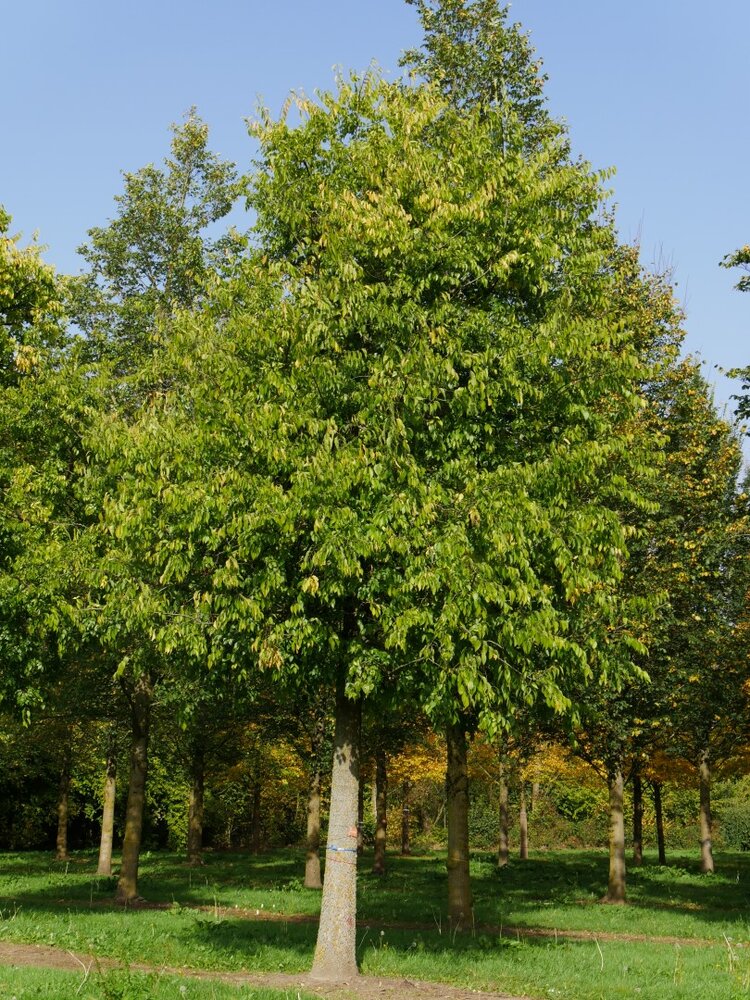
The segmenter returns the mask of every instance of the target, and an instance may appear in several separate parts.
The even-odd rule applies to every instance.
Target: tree
[[[598,648],[597,663],[606,660],[614,605],[608,602],[626,546],[619,520],[593,487],[602,474],[615,494],[623,482],[610,471],[641,460],[638,440],[615,433],[636,410],[639,362],[627,339],[608,326],[603,237],[589,219],[599,196],[598,181],[579,166],[562,165],[558,147],[525,159],[519,132],[500,150],[492,114],[480,109],[452,111],[431,88],[389,87],[371,77],[343,82],[320,106],[300,101],[303,123],[295,129],[263,119],[257,128],[264,156],[253,199],[265,250],[284,285],[285,346],[282,363],[293,380],[295,416],[319,441],[315,452],[293,479],[284,502],[296,502],[306,538],[297,570],[300,597],[277,628],[276,652],[283,665],[290,644],[345,644],[326,635],[332,609],[339,608],[338,636],[346,637],[345,673],[351,694],[375,688],[391,672],[453,736],[455,774],[459,774],[466,712],[477,713],[488,727],[527,697],[563,706],[565,677],[591,672],[587,650]],[[336,752],[350,800],[332,848],[345,854],[357,819],[351,721]],[[315,970],[328,975],[353,968],[352,951],[341,937],[317,954]],[[353,868],[336,863],[347,888],[335,896],[335,925],[352,927]],[[451,891],[453,917],[467,919],[465,891]],[[463,856],[452,868],[451,884],[466,883]],[[348,712],[341,680],[339,712]],[[586,623],[586,630],[570,628],[571,617]]]
[[[746,272],[750,271],[750,245],[746,245],[733,253],[725,255],[719,266],[731,269],[731,268],[740,267]],[[741,291],[750,291],[750,274],[746,274],[741,277],[737,283],[736,288]]]
[[[87,567],[89,594],[87,613],[95,633],[116,663],[117,674],[131,710],[132,741],[130,778],[118,899],[127,902],[137,897],[137,876],[147,772],[151,712],[155,691],[169,671],[153,639],[153,608],[148,605],[147,592],[156,582],[146,576],[126,533],[120,530],[124,491],[118,487],[118,468],[112,457],[133,432],[131,426],[164,384],[149,381],[149,364],[169,333],[169,325],[177,311],[197,308],[223,269],[231,267],[245,244],[230,234],[214,240],[208,229],[229,212],[238,193],[233,164],[222,161],[208,150],[208,127],[191,111],[183,125],[173,127],[171,155],[162,169],[150,165],[133,174],[125,174],[125,192],[116,198],[119,212],[107,227],[89,229],[90,242],[79,249],[90,270],[73,288],[73,314],[85,337],[84,363],[96,362],[101,403],[86,441],[89,455],[85,486],[91,501],[101,512],[101,517],[84,535],[80,544],[92,554]]]
[[[78,249],[89,268],[83,278],[73,285],[74,316],[94,357],[111,361],[118,375],[136,373],[140,364],[159,346],[169,320],[177,310],[192,307],[204,297],[218,274],[230,269],[244,245],[243,239],[233,231],[214,237],[212,227],[229,213],[240,192],[233,163],[222,160],[208,149],[209,129],[192,108],[181,125],[172,125],[171,155],[161,168],[150,164],[133,173],[124,173],[124,192],[116,197],[118,215],[105,226],[88,230],[89,241]]]
[[[632,637],[617,588],[628,543],[616,509],[632,494],[626,479],[647,459],[647,443],[629,430],[640,407],[641,361],[610,299],[607,230],[591,221],[603,197],[600,179],[581,164],[568,164],[556,139],[529,154],[521,127],[504,109],[452,108],[435,87],[388,84],[373,74],[344,81],[317,104],[298,98],[299,126],[262,116],[256,127],[262,157],[248,190],[258,221],[257,250],[201,312],[176,317],[148,378],[165,387],[131,425],[107,432],[119,500],[108,509],[118,556],[141,570],[123,605],[161,652],[235,667],[249,678],[266,671],[310,687],[325,682],[336,687],[336,729],[323,908],[314,971],[321,978],[354,975],[359,702],[387,686],[422,705],[440,729],[451,733],[458,768],[466,732],[479,725],[495,731],[520,703],[539,701],[564,709],[573,679],[629,671]],[[466,927],[469,912],[463,892],[468,858],[451,873],[452,918]],[[500,114],[507,142],[496,141]]]
[[[405,0],[417,9],[424,32],[422,48],[405,51],[401,64],[439,86],[443,95],[456,108],[491,108],[496,115],[499,143],[505,142],[506,116],[521,122],[523,147],[532,151],[553,138],[562,138],[565,130],[563,125],[551,117],[546,107],[544,88],[547,77],[541,72],[541,61],[536,59],[528,36],[517,23],[508,24],[509,6],[500,6],[497,0]],[[568,152],[565,143],[560,152]]]
[[[742,420],[750,417],[750,367],[741,367],[730,370],[727,374],[731,377],[742,379],[742,394],[732,397],[738,401],[737,414]],[[750,245],[746,245],[732,253],[725,255],[719,266],[731,269],[737,267],[746,272],[750,272]],[[750,273],[745,273],[740,278],[735,286],[737,290],[745,292],[750,291]]]

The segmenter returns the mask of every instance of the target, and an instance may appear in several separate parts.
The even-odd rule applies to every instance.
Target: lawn
[[[607,1000],[622,998],[727,1000],[750,996],[750,855],[718,854],[716,875],[700,875],[695,857],[683,855],[664,868],[650,862],[629,872],[629,905],[619,908],[598,903],[606,888],[607,856],[603,851],[549,851],[498,871],[491,855],[478,853],[471,859],[476,912],[473,927],[453,932],[445,921],[446,876],[443,857],[437,854],[389,859],[389,873],[382,879],[370,874],[371,857],[361,858],[358,952],[363,973],[448,982],[477,989],[503,990],[559,1000]],[[320,895],[302,887],[303,853],[292,850],[261,855],[207,854],[205,867],[191,870],[172,854],[144,855],[139,891],[162,909],[123,910],[111,904],[115,880],[97,878],[93,854],[76,854],[69,863],[57,864],[44,854],[0,854],[0,939],[43,944],[77,952],[170,968],[302,972],[311,965]],[[7,984],[0,969],[1,996],[62,996],[66,993],[20,992]],[[190,996],[214,995],[197,991],[206,985],[190,981]],[[589,932],[586,939],[565,937],[565,932]],[[216,997],[237,995],[228,985]],[[122,991],[92,995],[131,997]]]

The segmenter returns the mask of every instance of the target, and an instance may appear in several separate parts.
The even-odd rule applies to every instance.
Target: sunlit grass
[[[696,857],[681,855],[663,869],[652,861],[629,872],[629,905],[618,908],[598,902],[606,889],[607,857],[603,851],[537,852],[527,863],[515,860],[499,872],[491,855],[476,853],[471,863],[475,905],[474,925],[465,932],[451,932],[445,918],[446,880],[444,858],[437,854],[390,859],[386,877],[370,875],[371,857],[363,857],[360,870],[358,956],[364,973],[450,982],[477,989],[502,989],[532,996],[586,1000],[621,998],[732,1000],[750,995],[750,857],[742,854],[719,855],[715,876],[700,875]],[[37,943],[161,967],[303,973],[311,964],[321,894],[302,888],[303,853],[288,850],[258,856],[208,853],[206,866],[191,870],[175,854],[144,855],[139,891],[165,908],[125,910],[112,904],[115,880],[96,877],[94,855],[79,854],[68,864],[57,864],[44,854],[0,855],[0,939]],[[582,941],[565,939],[564,931],[586,931],[593,937]],[[638,935],[647,940],[610,940],[607,935]],[[270,922],[251,919],[256,913],[275,917]],[[533,929],[545,931],[548,936],[532,936]]]

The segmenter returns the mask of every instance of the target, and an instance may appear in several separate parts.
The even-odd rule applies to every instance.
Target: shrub
[[[721,815],[721,834],[725,846],[741,850],[750,850],[750,802],[738,802],[725,808]]]

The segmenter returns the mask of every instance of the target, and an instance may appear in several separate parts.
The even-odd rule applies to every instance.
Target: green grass
[[[122,970],[99,972],[91,970],[88,975],[45,969],[0,967],[0,997],[4,1000],[98,1000],[297,1000],[303,996],[297,990],[287,991],[232,986],[219,982],[204,982],[166,975],[154,974],[150,975]]]
[[[616,998],[731,1000],[750,996],[750,855],[718,854],[715,876],[700,875],[696,858],[682,854],[664,869],[648,860],[642,869],[629,871],[629,905],[620,908],[598,904],[606,888],[607,856],[603,851],[538,852],[526,863],[515,861],[498,873],[491,855],[478,853],[472,860],[476,926],[473,933],[450,933],[445,919],[446,875],[441,855],[389,859],[389,872],[383,879],[369,874],[371,858],[363,857],[360,876],[358,953],[363,973],[450,982],[474,988],[500,989],[558,1000],[608,1000]],[[310,967],[316,932],[315,924],[283,920],[283,916],[317,914],[321,894],[302,888],[303,853],[287,850],[260,856],[208,854],[205,868],[189,870],[176,855],[145,855],[139,889],[147,899],[171,904],[168,909],[127,911],[110,905],[115,880],[96,878],[94,855],[80,854],[65,866],[52,862],[48,854],[0,855],[0,939],[24,941],[161,966],[232,970],[301,972]],[[595,941],[523,935],[534,927],[553,931],[584,930],[596,935]],[[606,939],[608,934],[636,934],[651,938],[680,937],[679,943]],[[242,919],[245,910],[283,915],[274,923]],[[517,936],[500,938],[496,928],[519,928]]]

